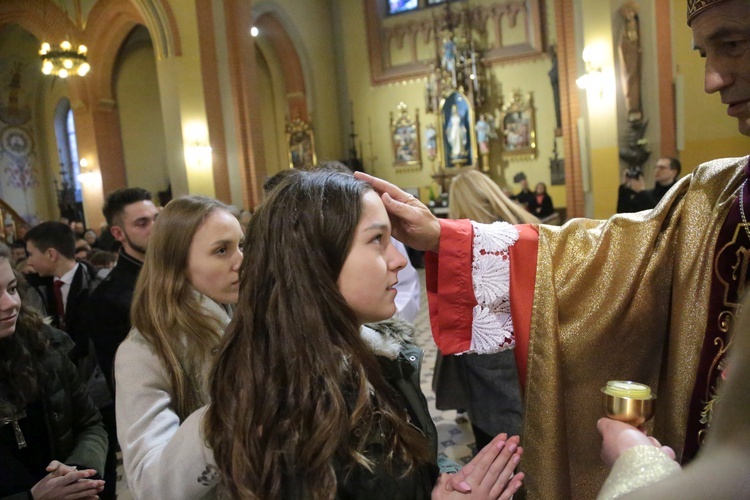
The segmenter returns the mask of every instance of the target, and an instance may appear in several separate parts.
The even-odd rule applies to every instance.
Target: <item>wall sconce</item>
[[[208,131],[205,125],[197,122],[193,122],[186,127],[185,132],[187,145],[185,147],[185,159],[187,164],[191,164],[202,169],[212,167],[212,149],[208,142]]]
[[[602,97],[604,88],[605,80],[602,66],[603,54],[598,46],[591,45],[584,48],[582,56],[585,66],[586,73],[577,79],[576,83],[578,87],[584,90],[598,93],[600,98]]]
[[[188,157],[200,167],[212,166],[212,148],[207,145],[194,142],[186,147],[186,153]]]
[[[86,182],[93,175],[93,171],[89,168],[89,164],[88,159],[84,157],[79,160],[80,169],[77,178],[78,182],[82,184]]]

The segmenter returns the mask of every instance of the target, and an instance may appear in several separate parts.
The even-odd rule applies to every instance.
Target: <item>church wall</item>
[[[389,118],[389,112],[398,115],[397,106],[402,101],[407,105],[410,116],[419,108],[421,140],[424,144],[426,127],[431,124],[437,126],[437,114],[425,114],[425,92],[426,78],[422,77],[373,87],[371,81],[364,3],[338,0],[335,4],[343,21],[342,33],[347,89],[353,103],[355,124],[361,145],[360,151],[367,171],[404,187],[432,187],[434,193],[439,189],[432,179],[434,168],[422,147],[422,170],[397,171],[394,167]],[[491,176],[501,185],[516,191],[519,187],[512,183],[513,176],[520,171],[524,172],[532,185],[538,182],[545,182],[556,206],[566,206],[565,186],[550,186],[550,174],[549,163],[554,143],[555,115],[552,89],[547,73],[552,66],[549,57],[543,54],[529,59],[494,65],[489,71],[491,94],[487,104],[482,111],[496,108],[501,92],[507,102],[516,88],[525,93],[533,91],[536,117],[537,157],[532,160],[500,160],[500,145],[495,141],[491,147]],[[546,44],[554,43],[553,1],[549,0],[546,4],[544,23],[547,35]],[[510,40],[516,35],[511,27],[504,23],[502,28]],[[384,24],[398,22],[397,16],[385,20]],[[404,43],[403,51],[411,50],[409,43]],[[562,144],[558,143],[559,155],[563,155]],[[417,54],[422,54],[423,47],[418,47]],[[437,8],[435,12],[442,12],[442,8]],[[423,194],[430,192],[424,188]]]
[[[179,0],[161,0],[170,5],[179,34],[182,51],[181,55],[161,59],[156,62],[161,101],[161,111],[164,124],[168,169],[174,197],[186,194],[199,194],[213,197],[215,192],[211,159],[205,154],[209,141],[201,66],[196,10],[193,6],[189,7]]]
[[[330,1],[324,0],[310,0],[303,2],[295,0],[268,0],[252,4],[255,17],[267,12],[273,13],[279,20],[292,40],[300,58],[305,78],[305,92],[307,97],[308,111],[313,123],[316,151],[318,160],[343,159],[346,155],[345,145],[341,141],[340,129],[346,125],[341,123],[339,111],[340,103],[337,78],[335,51]],[[262,38],[262,32],[255,40]],[[269,172],[274,168],[269,165]]]
[[[57,195],[54,184],[54,180],[60,181],[61,162],[54,125],[56,107],[62,98],[69,98],[70,93],[66,80],[58,79],[51,81],[47,78],[41,78],[37,95],[39,106],[37,113],[37,118],[41,134],[40,139],[41,143],[40,147],[45,157],[45,166],[43,175],[48,208],[43,220],[55,220],[60,216],[57,204]],[[75,110],[76,102],[71,102],[71,107]]]
[[[256,60],[258,67],[258,92],[263,97],[260,101],[261,107],[260,111],[263,125],[263,134],[265,161],[265,174],[269,177],[283,169],[289,168],[284,121],[286,114],[286,102],[283,98],[283,76],[272,53],[266,52],[271,57],[265,57],[260,50],[256,50]]]
[[[16,25],[5,26],[0,42],[0,197],[25,219],[33,223],[53,216],[52,202],[54,191],[52,180],[57,164],[56,155],[48,161],[47,148],[47,135],[51,132],[53,143],[52,151],[56,151],[51,116],[47,122],[44,100],[38,98],[40,92],[48,92],[50,88],[48,80],[43,80],[38,67],[38,42],[36,38]]]
[[[125,52],[119,62],[115,84],[115,93],[118,104],[124,150],[127,181],[128,186],[145,188],[155,194],[166,189],[169,183],[169,178],[167,170],[166,148],[156,68],[152,43],[139,43],[138,46]]]

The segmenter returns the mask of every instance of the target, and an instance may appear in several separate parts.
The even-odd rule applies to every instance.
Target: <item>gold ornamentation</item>
[[[690,26],[694,18],[702,12],[707,9],[717,4],[722,2],[724,0],[688,0],[687,7],[687,22],[688,26]]]

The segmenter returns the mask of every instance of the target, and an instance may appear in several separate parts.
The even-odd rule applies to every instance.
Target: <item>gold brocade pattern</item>
[[[653,432],[680,455],[685,438],[685,425],[705,331],[716,238],[742,180],[747,158],[718,160],[700,166],[692,175],[681,180],[652,212],[618,215],[606,221],[576,219],[561,227],[540,226],[538,260],[529,348],[524,440],[525,455],[522,465],[527,474],[528,498],[595,498],[607,473],[599,457],[600,440],[595,423],[603,415],[599,390],[609,380],[634,380],[648,384],[658,395],[656,415],[651,423]]]
[[[640,445],[625,450],[615,463],[599,495],[596,500],[613,500],[642,487],[655,483],[681,470],[680,466],[657,447],[649,445]]]

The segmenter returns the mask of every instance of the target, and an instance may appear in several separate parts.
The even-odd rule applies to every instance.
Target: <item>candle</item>
[[[616,397],[624,397],[632,399],[646,400],[652,398],[651,388],[647,385],[629,381],[609,381],[604,389],[604,393]]]

